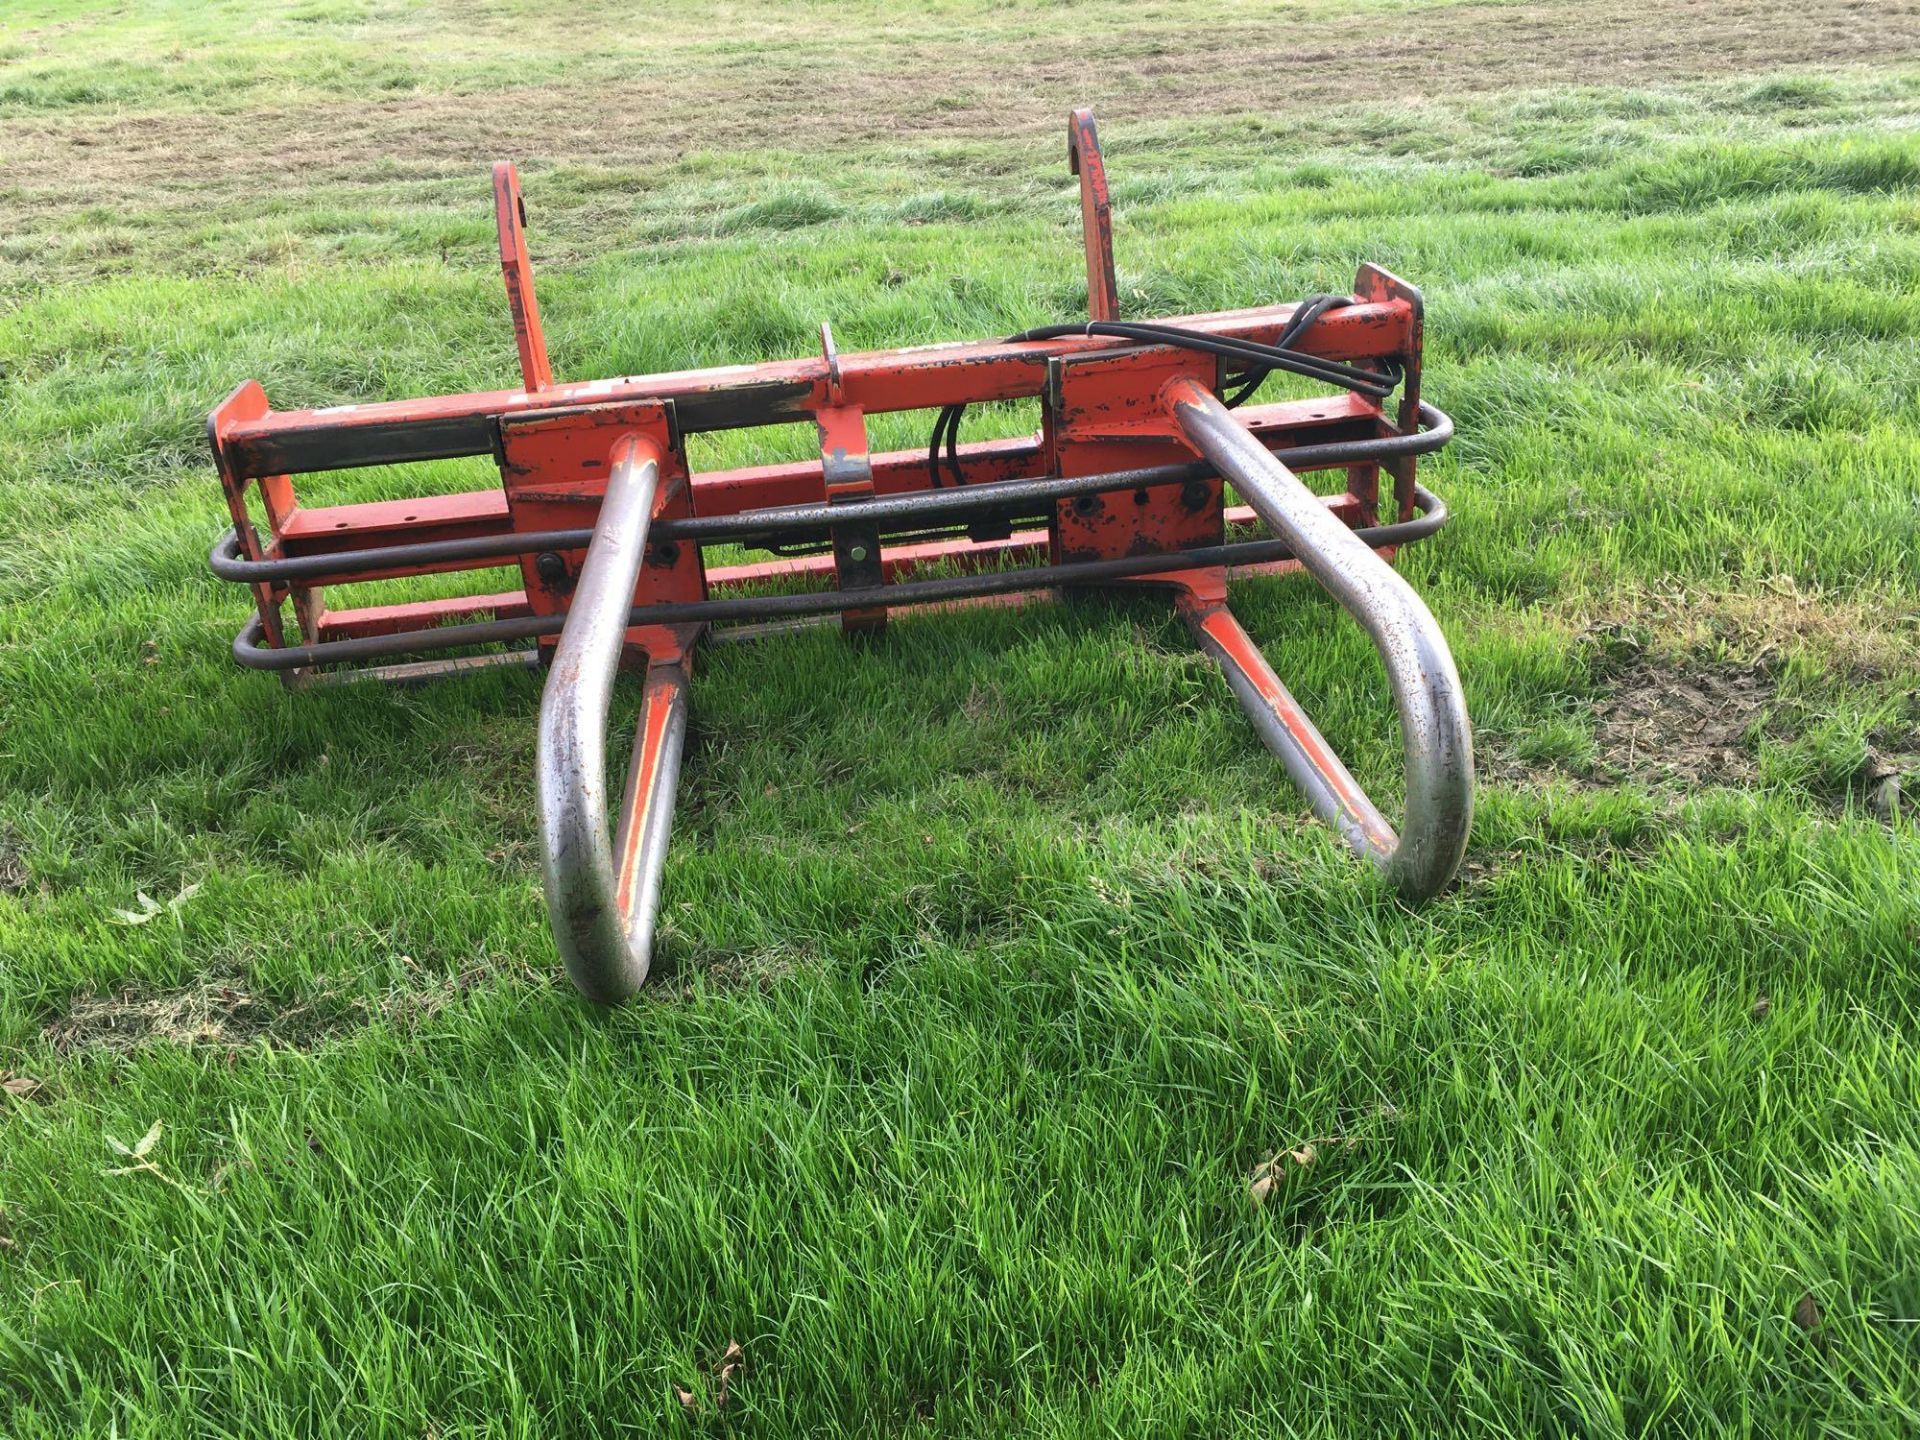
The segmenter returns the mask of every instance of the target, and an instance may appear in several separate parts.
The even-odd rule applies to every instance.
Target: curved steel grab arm
[[[590,999],[609,1004],[628,998],[645,981],[650,965],[654,922],[686,726],[687,673],[679,650],[652,658],[617,837],[609,841],[605,757],[606,723],[659,480],[660,453],[648,439],[632,434],[616,442],[597,525],[553,659],[540,710],[537,780],[545,894],[556,941],[575,985]]]
[[[1470,728],[1461,685],[1444,636],[1428,608],[1408,583],[1347,527],[1203,385],[1184,378],[1171,383],[1165,395],[1182,433],[1235,488],[1309,571],[1367,629],[1387,669],[1401,723],[1406,773],[1406,803],[1402,834],[1394,832],[1222,605],[1205,606],[1189,617],[1209,651],[1222,661],[1244,709],[1320,814],[1357,850],[1374,858],[1397,887],[1412,899],[1433,895],[1452,878],[1464,854],[1472,817],[1473,771]]]

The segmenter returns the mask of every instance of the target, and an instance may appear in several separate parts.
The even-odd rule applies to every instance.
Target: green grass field
[[[1114,0],[1097,8],[956,0],[711,8],[489,3],[12,0],[0,14],[0,1421],[0,1436],[1102,1435],[1912,1435],[1920,1430],[1920,667],[1920,6],[1618,0],[1605,4]],[[1456,522],[1400,561],[1446,627],[1470,694],[1482,777],[1475,840],[1460,882],[1418,912],[1403,907],[1317,824],[1164,604],[1148,597],[905,619],[865,649],[829,631],[704,652],[665,895],[660,978],[616,1013],[580,1004],[558,974],[539,891],[532,807],[537,674],[295,694],[228,661],[244,598],[203,568],[225,516],[201,428],[208,408],[250,375],[284,408],[504,385],[516,371],[491,231],[487,160],[519,160],[556,369],[575,379],[811,353],[823,318],[846,349],[998,334],[1084,309],[1065,114],[1095,104],[1116,188],[1124,304],[1139,315],[1263,303],[1346,285],[1369,258],[1425,289],[1428,395],[1458,419],[1459,441],[1424,471]],[[1360,631],[1309,582],[1241,583],[1234,605],[1370,790],[1395,802],[1399,753],[1385,682]],[[316,478],[318,501],[493,483],[479,462]],[[702,467],[799,454],[804,435],[701,437]]]

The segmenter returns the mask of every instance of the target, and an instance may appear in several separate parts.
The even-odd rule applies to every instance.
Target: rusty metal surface
[[[512,533],[515,524],[502,487],[397,500],[293,506],[280,517],[273,536],[287,556],[329,553],[371,543],[386,544]],[[1346,462],[1347,456],[1322,449],[1362,441],[1384,447],[1412,443],[1409,454],[1423,454],[1440,446],[1393,434],[1382,436],[1378,407],[1354,396],[1321,396],[1314,399],[1245,406],[1236,413],[1272,447],[1286,451],[1289,465],[1299,471]],[[802,460],[699,473],[694,479],[697,512],[704,516],[723,516],[750,510],[805,503],[820,499],[821,462]],[[965,486],[1047,475],[1047,453],[1040,436],[1020,436],[959,444],[954,455]],[[876,494],[897,495],[925,489],[926,454],[919,449],[870,455]]]
[[[242,583],[312,581],[323,584],[483,567],[538,552],[584,550],[593,536],[591,527],[470,536],[260,559],[249,559],[236,531],[225,532],[209,553],[209,567],[218,578]],[[1204,461],[1080,476],[978,484],[951,489],[889,493],[864,502],[885,536],[898,525],[969,516],[981,511],[1014,510],[1106,491],[1124,491],[1209,478],[1215,473]],[[756,542],[774,534],[823,530],[840,520],[828,504],[793,505],[657,521],[649,532],[655,540],[685,540],[697,546]],[[1356,460],[1428,453],[1440,448],[1453,436],[1452,420],[1433,406],[1422,405],[1423,430],[1410,434],[1279,450],[1291,469],[1345,465]],[[980,547],[954,543],[930,551],[958,559]],[[1228,523],[1243,523],[1250,514],[1241,507],[1227,512]]]
[[[687,601],[705,594],[702,551],[656,535],[657,527],[691,519],[691,500],[684,454],[677,446],[670,408],[656,402],[625,402],[514,416],[502,424],[499,453],[501,479],[514,529],[534,533],[551,533],[594,526],[609,475],[611,447],[630,434],[644,437],[657,455],[660,469],[658,503],[650,519],[648,550],[634,586],[635,601]],[[584,542],[578,546],[548,546],[521,556],[521,571],[528,607],[535,614],[561,614],[571,605],[586,552]]]
[[[493,171],[496,223],[502,267],[525,389],[541,391],[552,386],[552,373],[533,284],[531,261],[526,241],[526,211],[516,170],[510,162],[496,162]]]
[[[795,360],[556,385],[541,392],[501,391],[268,413],[233,425],[224,442],[234,474],[246,477],[490,454],[497,424],[505,415],[575,405],[644,401],[671,402],[682,434],[807,420],[830,401],[827,362],[818,356]],[[1118,348],[1112,340],[1081,336],[1018,343],[974,342],[840,355],[838,365],[844,402],[874,413],[1036,397],[1044,388],[1049,361],[1059,355]],[[1357,361],[1397,354],[1405,343],[1411,318],[1404,304],[1355,304],[1322,321],[1302,348],[1330,360]],[[1177,318],[1167,323],[1224,336],[1270,342],[1282,333],[1296,306],[1282,305]]]
[[[1411,433],[1416,426],[1421,406],[1422,362],[1424,331],[1424,300],[1416,288],[1375,264],[1361,264],[1355,277],[1355,298],[1380,303],[1399,303],[1407,308],[1409,323],[1398,410],[1394,427],[1401,433]],[[1384,464],[1395,480],[1395,501],[1399,518],[1408,518],[1412,513],[1414,494],[1414,465],[1403,456]]]
[[[267,515],[271,544],[275,546],[297,509],[290,479],[284,473],[249,477],[235,468],[231,440],[235,427],[268,414],[270,406],[263,388],[253,379],[240,384],[208,417],[207,434],[238,545],[246,558],[258,564],[269,554],[269,542],[263,542],[248,510],[249,489],[258,494]],[[249,581],[254,596],[257,620],[272,645],[285,644],[281,605],[288,592],[268,579]]]
[[[836,582],[840,591],[877,590],[885,583],[880,530],[873,508],[875,489],[864,416],[858,408],[836,404],[815,413],[821,455],[822,479],[828,510],[832,515],[830,534]],[[842,627],[848,634],[874,634],[885,628],[886,608],[870,605],[842,611]],[[823,326],[823,341],[830,372],[830,390],[839,393],[837,357],[833,349],[830,330]]]
[[[1171,466],[1192,459],[1157,400],[1160,390],[1178,376],[1212,380],[1219,368],[1213,356],[1155,348],[1060,358],[1051,366],[1048,419],[1056,473],[1067,477],[1138,467]],[[1130,492],[1078,496],[1058,503],[1053,518],[1057,558],[1064,562],[1187,550],[1220,543],[1223,537],[1221,486],[1212,470],[1163,484],[1141,484]]]
[[[1117,320],[1120,314],[1118,288],[1113,249],[1110,199],[1103,157],[1091,108],[1076,108],[1070,117],[1068,150],[1070,171],[1079,178],[1081,210],[1087,279],[1089,318],[1096,320]]]

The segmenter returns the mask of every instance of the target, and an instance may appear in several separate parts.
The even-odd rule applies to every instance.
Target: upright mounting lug
[[[496,162],[493,177],[497,229],[501,261],[525,390],[533,393],[551,388],[553,380],[533,282],[531,261],[526,239],[526,211],[516,170],[511,161]]]
[[[1098,321],[1119,319],[1119,299],[1113,249],[1111,205],[1102,153],[1092,110],[1083,106],[1072,111],[1069,130],[1069,167],[1079,179],[1090,319]]]

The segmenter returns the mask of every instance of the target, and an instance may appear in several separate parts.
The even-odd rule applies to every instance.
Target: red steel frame
[[[245,382],[210,415],[209,437],[244,560],[296,561],[434,542],[595,529],[616,463],[649,466],[647,524],[825,503],[847,512],[831,529],[831,553],[707,566],[699,543],[647,542],[630,591],[634,607],[689,604],[781,583],[852,591],[839,611],[848,631],[871,631],[887,622],[887,587],[934,568],[1046,565],[1168,554],[1168,568],[1135,579],[1170,587],[1201,642],[1239,672],[1273,714],[1293,705],[1225,608],[1227,564],[1186,564],[1179,553],[1222,546],[1230,527],[1257,523],[1256,509],[1228,503],[1220,475],[1230,473],[1246,499],[1252,481],[1215,464],[1210,475],[1054,501],[1046,525],[995,539],[960,535],[894,544],[861,518],[862,500],[931,490],[927,452],[870,453],[866,416],[994,401],[1035,401],[1041,418],[1037,434],[959,445],[957,463],[967,486],[1204,464],[1206,453],[1181,405],[1204,405],[1222,387],[1224,360],[1192,349],[1080,334],[1057,339],[965,343],[840,355],[823,325],[821,353],[804,359],[583,382],[554,382],[534,295],[522,199],[514,167],[502,162],[493,175],[501,258],[522,372],[517,389],[276,413],[258,383]],[[375,637],[427,636],[454,621],[568,616],[593,547],[583,544],[511,557],[439,560],[253,581],[260,652]],[[1416,290],[1370,264],[1359,269],[1351,303],[1324,313],[1293,345],[1314,356],[1396,370],[1403,377],[1397,410],[1350,392],[1240,408],[1231,415],[1278,462],[1298,448],[1417,433],[1420,420],[1422,303]],[[498,489],[313,507],[298,502],[294,475],[362,466],[485,455],[498,462]],[[1113,319],[1119,308],[1106,180],[1091,112],[1075,111],[1070,125],[1070,162],[1080,181],[1091,318]],[[684,449],[690,433],[811,420],[819,436],[819,459],[693,474]],[[1412,455],[1345,464],[1345,489],[1322,499],[1327,515],[1349,528],[1412,521],[1422,505]],[[452,599],[334,608],[335,590],[369,580],[519,564],[519,588]],[[1159,322],[1219,337],[1274,344],[1297,307],[1285,303]],[[625,631],[622,664],[681,671],[703,625],[635,625]],[[1391,850],[1393,833],[1370,807],[1345,807],[1362,833],[1378,822],[1374,851]],[[1302,714],[1288,745],[1324,744]],[[1243,568],[1290,570],[1312,555]],[[661,739],[641,750],[636,770],[656,759]],[[631,987],[582,983],[610,999]],[[635,868],[622,864],[623,898]]]
[[[959,456],[968,484],[1169,463],[1190,458],[1153,391],[1177,373],[1215,382],[1215,360],[1175,349],[1128,347],[1093,337],[1007,344],[989,342],[842,356],[837,394],[829,390],[826,358],[305,411],[273,412],[257,382],[244,383],[213,412],[208,429],[229,507],[248,559],[318,556],[349,550],[592,524],[605,467],[605,433],[631,423],[657,432],[685,477],[683,438],[691,431],[812,419],[864,442],[864,415],[992,400],[1051,399],[1040,437],[963,444]],[[322,603],[327,587],[423,572],[406,566],[255,590],[269,641],[283,644],[282,604],[290,599],[309,642],[434,627],[456,617],[564,609],[565,579],[544,581],[529,570],[523,591],[335,612]],[[491,453],[501,458],[501,489],[320,507],[297,504],[292,473]],[[1355,290],[1374,297],[1322,318],[1301,348],[1333,360],[1399,360],[1411,389],[1418,386],[1420,298],[1385,271],[1362,267]],[[1070,515],[1061,531],[996,544],[993,556],[1045,553],[1049,559],[1124,553],[1137,543],[1254,519],[1244,506],[1218,513],[1197,527],[1180,518],[1178,487],[1168,487],[1134,512],[1101,506],[1096,522]],[[829,499],[823,461],[805,461],[705,473],[691,477],[687,502],[694,515],[723,515]],[[1363,396],[1342,395],[1243,408],[1239,418],[1276,449],[1402,430]],[[782,576],[831,577],[835,563],[822,558],[681,570],[657,598],[693,599]],[[1295,311],[1291,304],[1181,318],[1172,322],[1208,333],[1271,342]],[[872,492],[887,495],[928,488],[926,454],[917,450],[870,456]],[[1356,525],[1375,516],[1379,466],[1352,466],[1338,513]],[[977,542],[953,541],[888,556],[887,579],[941,560],[979,556]],[[1413,464],[1401,462],[1393,507],[1408,519],[1414,509]],[[250,491],[260,496],[269,533],[262,537],[246,510]],[[569,577],[583,556],[567,556]]]

